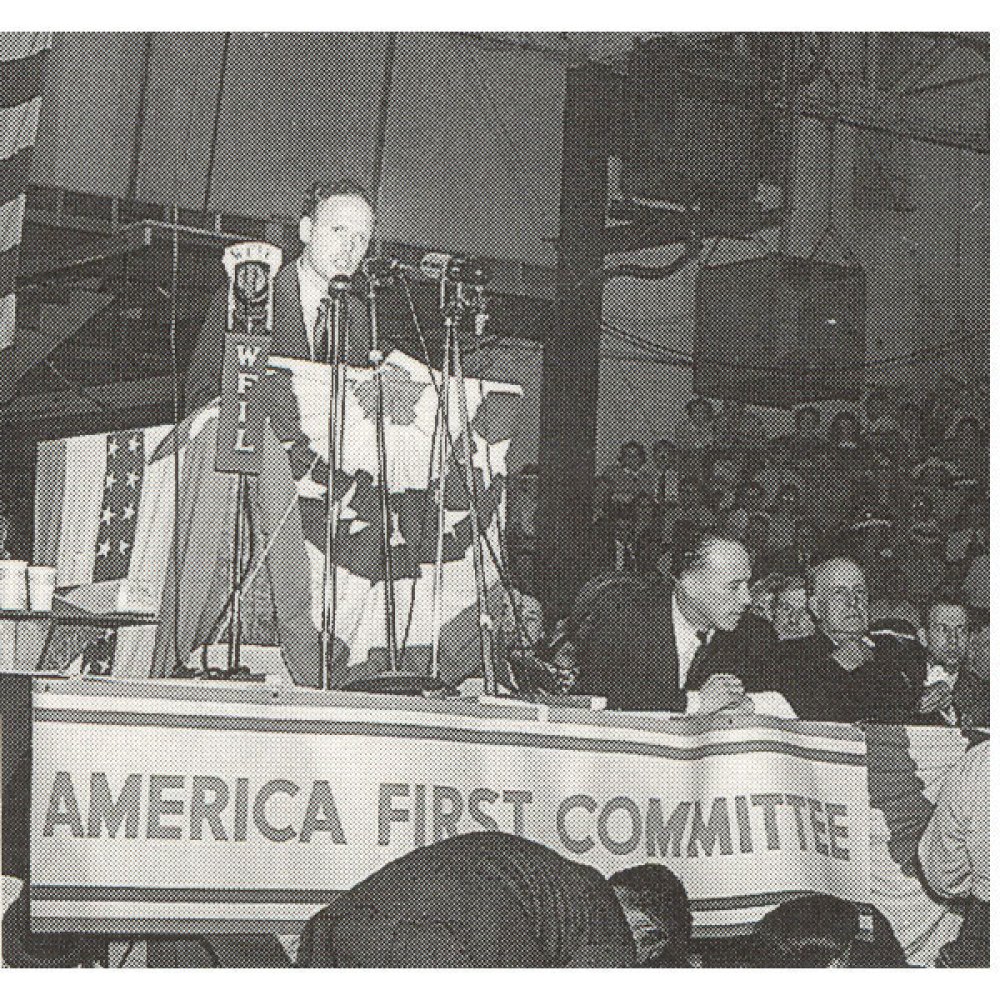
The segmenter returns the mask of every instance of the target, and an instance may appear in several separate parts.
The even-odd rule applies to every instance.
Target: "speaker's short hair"
[[[679,577],[688,572],[700,569],[705,565],[708,555],[713,544],[722,543],[731,543],[733,539],[727,539],[720,535],[708,532],[702,532],[694,536],[690,544],[678,557],[675,576]]]
[[[362,199],[374,210],[373,201],[365,186],[349,178],[338,178],[331,180],[318,180],[312,183],[306,192],[303,202],[301,217],[313,217],[319,204],[332,197],[341,196],[354,196]]]

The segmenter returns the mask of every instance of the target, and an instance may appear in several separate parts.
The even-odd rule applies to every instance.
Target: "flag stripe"
[[[0,253],[0,296],[5,296],[13,293],[15,289],[20,246],[15,245]]]
[[[0,160],[8,160],[16,154],[34,145],[38,127],[41,107],[41,96],[23,104],[9,108],[0,108]]]
[[[0,206],[0,253],[5,252],[20,243],[26,200],[26,196],[22,195]]]
[[[0,60],[5,62],[23,59],[49,48],[51,44],[52,33],[47,31],[25,32],[15,32],[0,32]]]
[[[50,32],[0,32],[0,349],[14,342],[16,311],[15,288],[24,215],[23,199],[29,174],[31,156],[37,135],[41,103],[40,99],[51,40]]]
[[[668,759],[695,760],[714,756],[753,753],[773,753],[826,763],[865,767],[867,762],[864,754],[814,749],[775,739],[762,739],[688,747],[636,742],[624,739],[579,737],[556,733],[486,732],[435,725],[353,722],[318,719],[280,719],[57,709],[38,707],[33,716],[35,722],[89,725],[98,724],[138,727],[269,732],[338,736],[366,736],[374,738],[404,738],[442,740],[460,743],[485,743],[508,746],[528,746],[588,752],[627,753]]]
[[[66,477],[66,461],[67,445],[64,439],[39,442],[37,454],[35,489],[35,525],[33,558],[36,565],[57,566]]]
[[[67,439],[66,475],[61,523],[64,527],[61,532],[57,568],[57,578],[61,585],[79,585],[92,583],[93,577],[95,549],[106,467],[104,448],[105,435],[101,434]]]
[[[0,350],[12,343],[15,319],[15,297],[14,292],[0,298]],[[9,372],[4,374],[9,377]]]
[[[26,103],[40,94],[43,81],[48,52],[47,48],[18,59],[8,59],[0,62],[0,107],[12,107]]]
[[[30,168],[32,148],[28,147],[21,149],[12,156],[0,161],[0,203],[5,203],[11,201],[24,193]]]

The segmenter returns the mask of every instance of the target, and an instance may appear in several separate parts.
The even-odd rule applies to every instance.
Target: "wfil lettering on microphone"
[[[236,346],[238,363],[237,382],[238,411],[234,449],[239,452],[253,453],[257,443],[249,443],[246,438],[248,418],[247,395],[260,378],[260,374],[252,370],[256,365],[261,348],[238,342]]]
[[[847,806],[796,794],[772,792],[670,802],[657,798],[640,800],[618,795],[602,802],[587,794],[571,795],[559,801],[552,816],[543,815],[532,791],[524,789],[475,788],[468,792],[446,785],[386,783],[379,786],[371,820],[363,830],[345,831],[332,783],[318,779],[305,787],[282,777],[252,784],[249,778],[130,774],[116,790],[105,772],[92,772],[85,788],[77,787],[70,772],[60,771],[54,776],[43,823],[43,837],[104,838],[237,842],[260,838],[275,842],[322,843],[367,843],[407,850],[463,833],[481,830],[502,830],[557,844],[573,855],[585,856],[599,849],[617,856],[643,855],[651,859],[721,857],[780,851],[813,853],[842,861],[850,861]]]

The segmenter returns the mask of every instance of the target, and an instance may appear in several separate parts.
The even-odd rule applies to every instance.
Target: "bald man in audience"
[[[673,582],[658,576],[623,582],[605,593],[589,614],[586,631],[577,646],[580,673],[576,691],[606,697],[611,710],[709,713],[728,708],[747,708],[745,692],[772,689],[774,684],[761,681],[770,671],[777,642],[771,623],[749,613],[751,561],[745,546],[734,540],[708,535],[683,556]]]
[[[778,672],[778,688],[801,719],[852,723],[862,721],[899,722],[911,717],[917,706],[921,686],[912,679],[920,673],[919,648],[916,643],[904,644],[889,634],[869,635],[869,594],[864,572],[855,561],[837,557],[821,562],[806,575],[808,608],[818,627],[814,635],[780,643],[781,663]]]

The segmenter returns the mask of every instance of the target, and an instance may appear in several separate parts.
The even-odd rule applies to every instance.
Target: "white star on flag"
[[[119,550],[122,555],[124,555],[130,547],[130,543],[123,539],[119,543]]]
[[[123,510],[122,515],[123,519],[128,520],[135,516],[135,508],[131,505],[127,505]]]
[[[116,454],[119,449],[119,445],[116,439],[112,438],[109,442],[108,447],[108,455],[112,457],[116,455]]]
[[[399,516],[397,512],[391,512],[392,529],[389,543],[391,547],[398,547],[406,544],[406,540],[401,531],[399,521]]]
[[[462,521],[468,517],[470,512],[467,510],[451,510],[445,507],[444,512],[444,533],[454,535],[455,527]]]
[[[128,443],[129,451],[133,453],[137,451],[140,446],[141,442],[140,438],[136,435],[130,439]]]
[[[116,477],[110,473],[106,475],[105,481],[106,489],[113,488],[116,482]]]
[[[106,540],[98,544],[97,551],[98,557],[108,557],[110,550],[110,541]]]
[[[114,515],[110,508],[105,508],[102,512],[101,516],[101,520],[104,524],[109,525]]]
[[[340,521],[353,521],[349,528],[351,535],[363,529],[367,525],[357,523],[358,512],[351,505],[357,490],[357,482],[355,479],[351,484],[347,492],[341,500],[339,518]]]
[[[126,477],[130,488],[135,488],[137,482],[139,477],[137,473],[133,472],[129,472]]]

